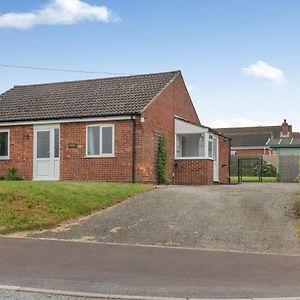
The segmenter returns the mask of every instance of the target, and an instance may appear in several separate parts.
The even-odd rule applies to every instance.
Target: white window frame
[[[213,159],[213,145],[214,135],[210,133],[208,134],[207,143],[207,156],[209,159]],[[212,144],[212,152],[210,157],[209,153],[209,142],[213,143]]]
[[[0,156],[0,160],[9,160],[10,158],[10,129],[0,129],[1,134],[3,132],[9,133],[8,134],[8,155],[6,156]]]
[[[208,132],[201,132],[197,133],[190,133],[193,134],[204,134],[205,140],[205,154],[204,156],[190,157],[178,157],[177,154],[177,135],[181,135],[190,134],[188,133],[176,133],[175,136],[175,160],[213,160],[213,157],[209,157],[208,154],[208,142],[210,138],[209,136],[214,134]]]
[[[114,124],[92,124],[86,126],[86,158],[92,158],[111,157],[115,157],[115,128]],[[88,129],[91,127],[99,127],[100,139],[99,138],[100,148],[100,154],[98,155],[89,155],[88,152]],[[112,128],[112,153],[106,154],[102,154],[102,128],[108,127]]]

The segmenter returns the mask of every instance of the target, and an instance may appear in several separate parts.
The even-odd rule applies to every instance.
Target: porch
[[[176,118],[175,121],[175,161],[174,184],[213,184],[213,182],[219,182],[219,136],[210,128],[190,123],[182,119]]]

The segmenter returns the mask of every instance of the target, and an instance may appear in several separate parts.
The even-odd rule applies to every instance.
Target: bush
[[[272,166],[274,165],[269,164],[265,161],[263,161],[262,168],[262,177],[276,177],[277,175],[277,171],[276,167]]]
[[[8,170],[5,176],[4,177],[5,180],[14,181],[18,181],[23,179],[17,174],[17,169],[15,168],[11,168],[9,169]]]
[[[157,153],[156,162],[156,166],[157,180],[158,184],[168,184],[169,180],[168,179],[166,167],[167,167],[167,152],[166,141],[165,137],[159,137]]]

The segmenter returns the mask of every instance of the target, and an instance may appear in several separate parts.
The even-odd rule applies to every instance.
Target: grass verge
[[[136,184],[108,183],[98,182],[43,182],[9,181],[0,181],[0,233],[5,234],[23,230],[44,229],[52,227],[64,221],[68,221],[77,217],[87,215],[95,211],[107,208],[132,196],[138,193],[150,190],[151,186]]]
[[[259,177],[251,176],[243,176],[243,182],[259,182]],[[263,177],[262,180],[262,182],[266,182],[270,183],[277,182],[277,178],[275,177]],[[232,176],[231,178],[231,182],[233,183],[237,183],[238,181],[238,176]]]

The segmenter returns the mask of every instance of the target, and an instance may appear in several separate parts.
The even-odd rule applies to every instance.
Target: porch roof
[[[209,127],[199,124],[195,124],[187,120],[175,115],[175,133],[180,134],[185,134],[202,133],[209,132],[216,135],[223,137],[229,140],[232,140],[228,137],[223,135],[217,131]]]

